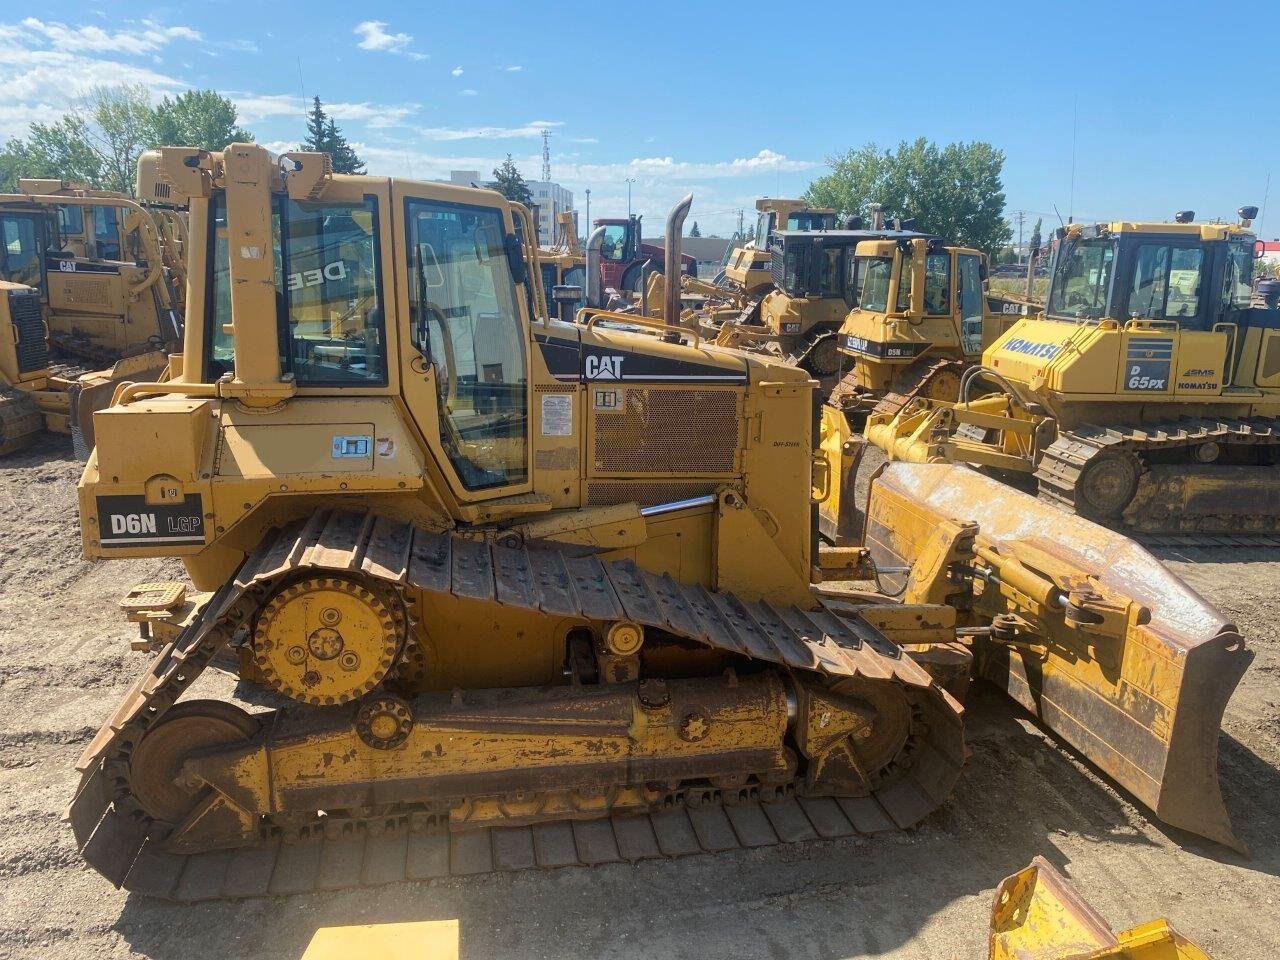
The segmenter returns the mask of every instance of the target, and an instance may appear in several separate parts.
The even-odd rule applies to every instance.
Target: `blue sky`
[[[1275,173],[1263,233],[1280,236],[1280,164],[1276,164],[1277,67],[1262,45],[1278,33],[1280,6],[1144,2],[1008,4],[710,3],[590,4],[518,2],[245,4],[224,2],[152,7],[136,2],[62,3],[37,16],[30,5],[1,0],[0,16],[0,136],[21,135],[30,121],[55,118],[75,95],[96,82],[142,82],[157,96],[191,87],[211,87],[236,100],[244,123],[265,144],[283,150],[302,137],[302,100],[318,92],[375,173],[434,179],[457,167],[490,171],[509,151],[530,180],[539,176],[542,127],[552,130],[552,176],[572,189],[581,211],[585,186],[592,189],[592,217],[625,214],[628,179],[634,179],[634,206],[655,224],[686,189],[696,194],[691,218],[708,230],[729,231],[759,195],[796,195],[825,168],[824,158],[870,141],[888,147],[903,139],[988,140],[1004,151],[1007,207],[1055,224],[1054,208],[1077,219],[1158,218],[1188,207],[1203,217],[1230,216],[1241,203],[1262,203],[1269,173]],[[1073,115],[1077,124],[1072,190]]]

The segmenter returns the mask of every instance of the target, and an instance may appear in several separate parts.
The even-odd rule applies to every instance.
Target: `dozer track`
[[[0,387],[0,456],[20,451],[32,443],[44,431],[44,418],[34,399],[24,391],[9,387]]]
[[[77,764],[82,780],[67,815],[84,859],[113,883],[141,894],[187,901],[277,894],[450,875],[683,855],[901,829],[912,826],[944,802],[959,774],[964,750],[959,706],[919,666],[861,617],[818,610],[782,609],[641,571],[632,561],[605,562],[544,546],[506,546],[435,533],[365,512],[323,510],[268,537],[186,628],[151,662]],[[676,640],[767,664],[765,680],[784,675],[814,683],[875,685],[905,698],[911,709],[903,746],[862,796],[807,796],[798,778],[740,788],[681,784],[644,810],[610,809],[498,826],[460,822],[447,808],[370,787],[374,802],[341,810],[294,810],[258,818],[256,828],[215,849],[188,849],[171,843],[174,828],[148,815],[134,789],[130,755],[165,716],[214,704],[234,713],[238,708],[209,701],[176,701],[215,656],[247,628],[269,592],[305,574],[352,578],[402,596],[409,590],[507,605],[552,616],[634,621]],[[296,706],[255,717],[277,734],[293,708],[311,715],[345,708]],[[479,691],[454,691],[451,706],[472,708]],[[449,704],[448,693],[426,695]]]
[[[1084,425],[1060,434],[1046,449],[1035,472],[1040,498],[1095,520],[1149,534],[1265,534],[1280,532],[1280,449],[1280,422],[1270,418],[1206,419],[1182,418],[1166,422],[1119,427]],[[1192,451],[1214,443],[1223,455],[1232,450],[1237,456],[1221,462],[1197,463]],[[1238,458],[1242,452],[1255,461]]]
[[[830,402],[851,416],[864,416],[872,412],[895,416],[918,396],[932,397],[931,388],[945,377],[952,376],[958,380],[967,365],[965,361],[933,356],[921,358],[906,366],[895,379],[895,390],[878,397],[872,393],[858,389],[853,381],[854,370],[845,375],[832,392]]]

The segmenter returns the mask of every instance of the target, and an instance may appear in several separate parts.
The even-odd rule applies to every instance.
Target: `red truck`
[[[602,288],[632,291],[639,289],[641,268],[646,260],[651,261],[651,271],[662,272],[664,256],[662,246],[643,242],[641,234],[641,216],[632,215],[624,219],[596,219],[592,225],[605,228],[601,251],[601,274]],[[682,272],[696,277],[696,259],[688,254],[681,254]]]

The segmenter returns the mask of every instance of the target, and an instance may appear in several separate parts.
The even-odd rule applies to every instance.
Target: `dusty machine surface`
[[[71,434],[84,455],[93,442],[90,414],[108,403],[115,385],[126,379],[158,380],[167,365],[167,353],[179,349],[185,287],[185,219],[171,204],[143,206],[120,194],[86,189],[58,181],[22,179],[17,194],[0,195],[0,229],[5,239],[0,255],[0,285],[5,290],[0,315],[0,437],[0,455],[24,447],[43,431]],[[144,154],[139,173],[150,161]]]
[[[868,422],[867,437],[898,460],[958,460],[1027,478],[1043,498],[1102,522],[1148,532],[1275,532],[1280,523],[1280,308],[1251,303],[1255,236],[1248,228],[1255,208],[1241,208],[1241,224],[1193,223],[1189,213],[1172,223],[1117,223],[1066,227],[1056,248],[1046,309],[1018,321],[984,353],[983,368],[966,385],[958,405],[917,402]]]
[[[182,364],[172,382],[130,385],[95,419],[98,441],[78,491],[86,557],[180,557],[191,584],[143,583],[125,601],[157,657],[85,750],[69,818],[81,855],[114,884],[156,896],[192,901],[267,893],[283,870],[293,889],[694,852],[908,828],[945,803],[963,765],[962,697],[974,658],[988,676],[1006,666],[1009,691],[1074,743],[1165,821],[1238,847],[1221,804],[1214,747],[1224,705],[1250,656],[1234,627],[1124,538],[1083,522],[1066,545],[1041,546],[1026,529],[1043,509],[1023,494],[954,485],[963,467],[897,465],[874,484],[866,547],[819,547],[816,509],[844,484],[845,450],[819,435],[813,382],[800,370],[762,357],[549,319],[528,212],[491,191],[333,173],[327,156],[233,145],[220,153],[166,147],[159,176],[191,206],[191,291]],[[270,709],[252,713],[225,699],[181,698],[213,658],[230,655]],[[875,577],[889,593],[814,588],[827,581]],[[401,851],[371,877],[367,852],[387,842]],[[1036,702],[1046,680],[1073,700]],[[1124,555],[1128,577],[1108,573]]]
[[[1067,879],[1045,859],[1037,855],[1029,866],[1004,879],[997,889],[990,923],[989,960],[1209,960],[1205,953],[1160,918],[1117,933],[1089,903],[1085,901]]]
[[[849,284],[852,307],[840,327],[837,343],[845,371],[829,400],[860,425],[872,409],[895,412],[916,396],[953,401],[958,398],[960,378],[965,369],[981,361],[982,355],[1012,319],[986,296],[987,257],[977,250],[947,244],[941,237],[919,235],[861,241],[855,246],[849,268]]]

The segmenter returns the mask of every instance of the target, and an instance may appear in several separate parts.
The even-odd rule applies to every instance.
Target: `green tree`
[[[1042,240],[1042,218],[1038,217],[1032,230],[1029,247],[1029,258],[1038,256]]]
[[[846,215],[861,214],[870,202],[882,203],[886,218],[915,217],[918,229],[993,253],[1013,236],[1003,217],[1005,198],[1001,177],[1004,155],[987,142],[952,143],[940,148],[923,137],[911,142],[902,141],[894,151],[880,150],[874,143],[826,160],[831,172],[812,181],[804,197],[813,206],[834,208]]]
[[[692,224],[689,234],[690,238],[698,238],[702,236],[700,229],[696,220]]]
[[[166,96],[151,111],[147,131],[147,143],[149,147],[168,146],[189,146],[214,151],[221,150],[231,143],[253,142],[253,135],[239,126],[235,103],[212,90],[188,90],[173,98]]]
[[[533,204],[532,194],[526,182],[515,165],[511,154],[507,154],[505,161],[493,170],[494,181],[493,186],[508,199],[522,204],[527,207],[532,208]]]
[[[234,103],[211,91],[187,91],[174,98],[166,97],[153,107],[147,89],[139,85],[95,88],[58,121],[30,124],[26,139],[12,138],[0,151],[0,189],[13,190],[19,177],[45,177],[83,183],[96,188],[133,194],[137,157],[145,149],[168,145],[192,146],[220,150],[229,143],[251,140],[253,136],[237,125]]]
[[[335,172],[351,174],[362,174],[366,172],[365,164],[338,129],[335,122],[324,110],[320,98],[315,96],[307,120],[307,136],[301,145],[301,150],[327,153],[331,155]]]

